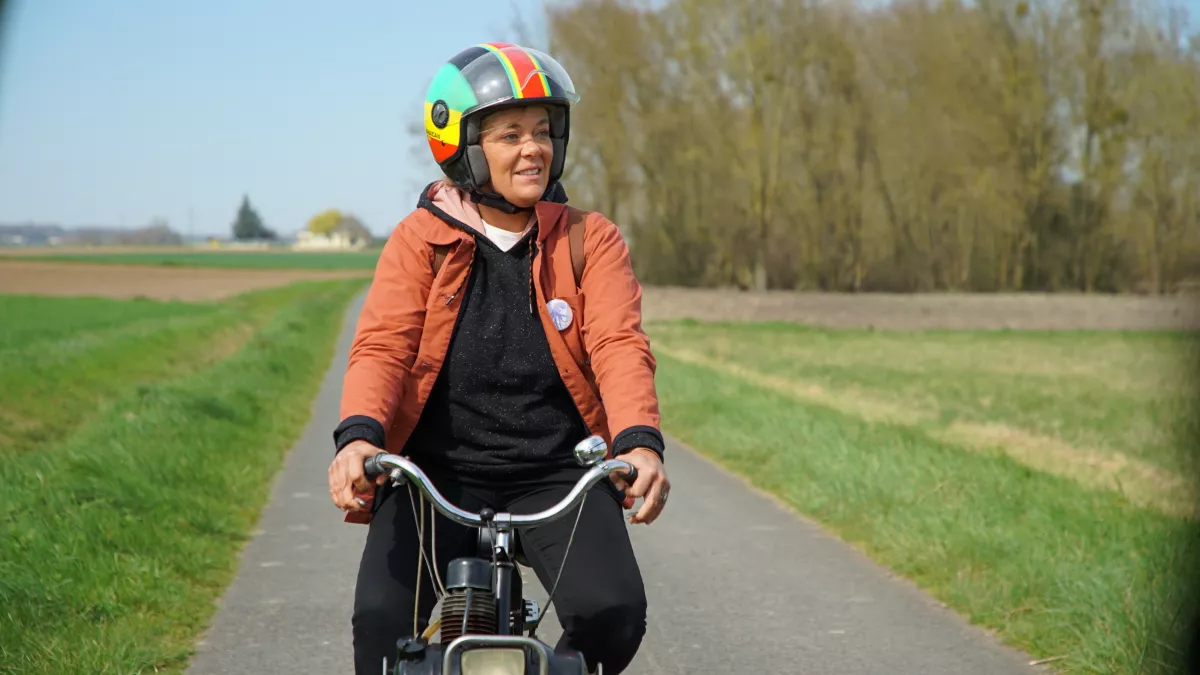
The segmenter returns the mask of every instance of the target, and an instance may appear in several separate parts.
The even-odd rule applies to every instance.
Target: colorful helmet
[[[475,193],[489,180],[488,166],[479,142],[480,121],[484,114],[505,108],[535,104],[546,105],[550,111],[550,127],[553,149],[548,185],[553,186],[562,175],[569,132],[569,110],[579,99],[569,75],[555,59],[537,50],[505,43],[489,43],[467,48],[445,63],[437,73],[427,91],[425,102],[425,127],[432,154],[446,176],[458,186]]]

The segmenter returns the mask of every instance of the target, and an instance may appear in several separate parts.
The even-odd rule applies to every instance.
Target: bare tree
[[[1200,270],[1200,41],[1186,34],[1173,8],[1131,0],[901,0],[868,8],[832,0],[581,0],[548,8],[545,42],[569,67],[585,99],[575,111],[568,182],[572,197],[605,211],[627,230],[638,271],[651,283],[771,288],[1148,291],[1169,292]]]

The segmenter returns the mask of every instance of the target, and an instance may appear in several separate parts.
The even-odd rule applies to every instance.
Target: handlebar
[[[610,459],[597,462],[579,479],[567,496],[546,510],[530,514],[495,514],[487,520],[479,514],[466,511],[449,502],[440,494],[427,475],[411,461],[403,457],[385,452],[381,452],[365,461],[364,470],[368,479],[373,480],[382,473],[390,471],[394,479],[406,478],[416,483],[418,487],[431,501],[436,509],[448,518],[463,525],[475,527],[485,527],[491,522],[513,526],[536,526],[555,520],[573,508],[581,501],[584,494],[596,483],[614,473],[622,473],[626,482],[631,484],[637,480],[637,468],[621,459]],[[400,478],[395,475],[396,471],[400,471]]]

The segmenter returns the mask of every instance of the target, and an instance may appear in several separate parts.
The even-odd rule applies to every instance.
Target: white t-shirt
[[[486,221],[482,221],[484,229],[484,234],[499,248],[504,251],[508,251],[520,241],[529,230],[528,225],[524,231],[518,232],[514,232],[506,230],[490,225]]]

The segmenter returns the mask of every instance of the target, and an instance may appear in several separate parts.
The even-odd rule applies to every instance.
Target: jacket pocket
[[[556,297],[566,304],[570,311],[568,324],[561,328],[554,326],[565,344],[571,357],[587,375],[591,377],[590,361],[584,341],[581,327],[583,322],[584,300],[582,293]],[[551,314],[553,325],[556,312],[551,311],[548,305],[547,310]],[[562,313],[557,313],[561,319]]]

